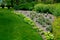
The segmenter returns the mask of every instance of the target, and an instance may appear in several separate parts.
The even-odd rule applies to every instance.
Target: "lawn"
[[[32,26],[28,24],[24,21],[22,16],[19,16],[17,15],[12,12],[10,11],[12,10],[0,10],[0,40],[43,40],[41,36],[39,35],[37,31],[32,28],[34,26]]]

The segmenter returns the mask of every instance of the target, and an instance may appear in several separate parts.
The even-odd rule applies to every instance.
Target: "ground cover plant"
[[[32,28],[33,26],[29,24],[24,21],[23,16],[14,14],[11,10],[2,9],[4,10],[0,10],[0,40],[42,40],[41,36],[36,32],[37,31]]]
[[[41,24],[44,29],[46,26],[46,30],[52,32],[53,31],[52,28],[51,23],[52,23],[54,18],[53,17],[51,14],[39,13],[37,13],[33,11],[33,12],[30,13],[30,18],[36,22],[39,23],[40,26]]]

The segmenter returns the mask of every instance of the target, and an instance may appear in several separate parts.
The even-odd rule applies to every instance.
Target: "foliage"
[[[6,0],[6,4],[10,5],[11,4],[11,0]]]
[[[31,25],[35,25],[35,24],[30,18],[26,17],[25,19],[24,17],[25,22],[26,22]]]
[[[56,16],[60,16],[60,4],[38,4],[34,6],[34,10],[38,12],[44,12],[42,13],[47,12]]]
[[[53,29],[51,25],[50,26],[46,28],[46,30],[51,32],[52,34],[53,30]]]
[[[55,0],[55,2],[59,3],[60,1],[60,0]]]
[[[30,11],[30,17],[33,21],[36,16],[37,16],[36,12],[32,11],[31,13]]]
[[[52,4],[54,5],[54,9],[56,10],[52,10],[55,12],[51,12],[54,14],[52,15],[59,16],[60,16],[60,4]]]
[[[45,19],[42,14],[41,16],[40,14],[40,18],[39,16],[37,20],[38,22],[39,23],[42,25],[46,24],[45,23]]]
[[[24,10],[32,10],[35,4],[35,2],[29,2],[31,3],[26,2],[28,3],[22,3],[19,5],[19,9]]]
[[[34,26],[33,29],[37,30],[40,29],[36,26]]]
[[[53,32],[55,37],[55,40],[60,40],[60,17],[56,18],[55,19],[55,20],[52,24],[53,28]]]
[[[15,4],[14,3],[14,7],[12,7],[16,10],[19,10],[19,6]]]
[[[54,0],[43,0],[43,3],[47,4],[51,4],[54,3]]]
[[[36,3],[35,1],[31,0],[19,0],[19,4],[18,2],[14,2],[14,9],[23,10],[32,10],[34,6]],[[15,6],[17,5],[18,7]],[[18,4],[16,4],[16,3],[17,3]]]
[[[45,32],[46,39],[49,40],[54,40],[54,35],[53,34],[49,32]]]
[[[34,6],[34,10],[38,12],[47,12],[48,10],[48,6],[44,4],[38,4]]]
[[[19,9],[24,10],[32,10],[34,8],[32,6],[34,5],[31,3],[23,3],[25,4],[20,4],[19,7]]]

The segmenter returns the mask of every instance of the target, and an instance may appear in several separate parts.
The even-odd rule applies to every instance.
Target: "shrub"
[[[35,4],[35,2],[29,2],[31,3],[25,2],[27,3],[21,3],[18,5],[15,4],[14,7],[14,9],[23,10],[32,10]]]
[[[4,8],[6,6],[3,4],[1,4],[1,7]]]
[[[39,28],[38,32],[42,32],[44,30],[40,29]]]
[[[25,22],[33,26],[36,24],[30,19],[31,18],[24,16],[26,15],[21,14],[17,16],[22,16],[23,17]]]
[[[53,29],[51,25],[50,26],[46,28],[46,30],[51,32],[52,34]]]
[[[48,31],[49,32],[46,32],[44,33],[46,38],[46,40],[54,40],[54,35]]]
[[[25,15],[21,14],[17,15],[20,16],[22,16],[23,18],[27,17]]]
[[[36,26],[34,26],[33,29],[38,30],[38,27]]]
[[[54,14],[52,15],[59,16],[60,16],[60,4],[53,4],[54,6],[54,10],[53,11],[55,12],[51,12]]]
[[[54,39],[56,40],[60,40],[60,17],[56,18],[55,17],[55,21],[52,23],[53,29],[53,33],[55,37]]]
[[[52,4],[54,0],[47,0],[43,1],[43,3],[50,4]]]
[[[43,31],[39,34],[44,35],[44,31]]]
[[[60,4],[38,4],[34,6],[34,10],[38,12],[41,12],[46,13],[47,12],[56,16],[60,16]]]
[[[51,21],[49,19],[45,19],[45,22],[47,25],[51,25]]]
[[[37,16],[36,12],[32,11],[31,13],[30,11],[30,17],[32,20]]]
[[[16,10],[19,10],[19,6],[15,4],[13,8]]]
[[[34,6],[34,10],[38,12],[46,12],[44,13],[48,12],[48,6],[44,4],[36,4],[38,5]]]
[[[45,17],[44,19],[43,15],[38,15],[41,17],[38,17],[37,22],[41,24],[42,25],[43,25],[45,21]]]
[[[28,22],[27,23],[34,26],[35,24],[30,18],[27,17],[23,19],[26,21],[24,22]]]
[[[51,4],[50,8],[49,9],[49,10],[52,14],[56,16],[60,16],[60,4]]]
[[[32,9],[32,5],[29,3],[23,3],[25,4],[20,4],[19,7],[19,9],[24,10],[31,10]]]

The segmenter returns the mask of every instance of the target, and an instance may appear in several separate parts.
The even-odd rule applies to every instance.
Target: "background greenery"
[[[34,10],[37,12],[47,13],[47,12],[56,16],[60,16],[60,3],[54,4],[45,4],[39,3],[41,4],[37,4],[34,6]]]

